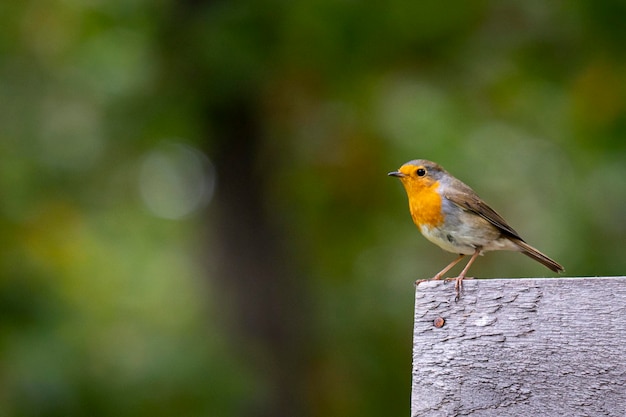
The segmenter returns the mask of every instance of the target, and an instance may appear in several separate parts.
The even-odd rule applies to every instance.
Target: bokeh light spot
[[[189,215],[206,206],[212,197],[215,183],[215,171],[211,162],[203,153],[190,146],[174,142],[168,142],[160,145],[148,152],[141,162],[139,174],[139,191],[143,202],[150,212],[159,217],[170,219],[179,219]]]

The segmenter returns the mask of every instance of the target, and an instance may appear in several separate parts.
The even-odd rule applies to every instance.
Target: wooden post
[[[466,280],[459,301],[455,302],[454,282],[433,281],[420,283],[416,289],[413,355],[411,416],[451,416],[494,417],[521,416],[547,417],[594,416],[626,417],[626,277],[601,278],[490,279]]]

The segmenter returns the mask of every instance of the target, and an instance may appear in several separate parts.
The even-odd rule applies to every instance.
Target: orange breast
[[[442,210],[442,202],[441,197],[437,191],[440,182],[434,182],[428,186],[413,184],[409,184],[406,190],[408,196],[411,215],[415,224],[419,227],[424,226],[434,227],[442,224],[444,220],[444,216]]]

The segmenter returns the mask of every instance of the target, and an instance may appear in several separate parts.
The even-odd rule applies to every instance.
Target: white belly
[[[441,229],[436,227],[421,226],[420,229],[421,233],[430,241],[445,250],[454,253],[469,255],[473,254],[477,248],[481,248],[481,252],[485,252],[497,250],[505,250],[520,251],[519,247],[509,240],[500,236],[500,232],[495,229],[484,229],[483,233],[477,234],[475,230],[465,230],[461,228],[458,230],[445,232]]]

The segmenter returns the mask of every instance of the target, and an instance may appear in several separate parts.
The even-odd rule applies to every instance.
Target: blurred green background
[[[454,258],[423,239],[411,222],[402,185],[385,174],[413,158],[433,159],[469,184],[535,246],[564,265],[567,276],[618,275],[626,272],[626,4],[621,1],[492,1],[456,2],[392,0],[383,3],[334,0],[149,1],[145,0],[4,0],[0,5],[0,416],[395,416],[409,413],[413,281],[431,276]],[[499,252],[482,257],[471,271],[478,277],[554,276],[549,270],[519,254]]]

